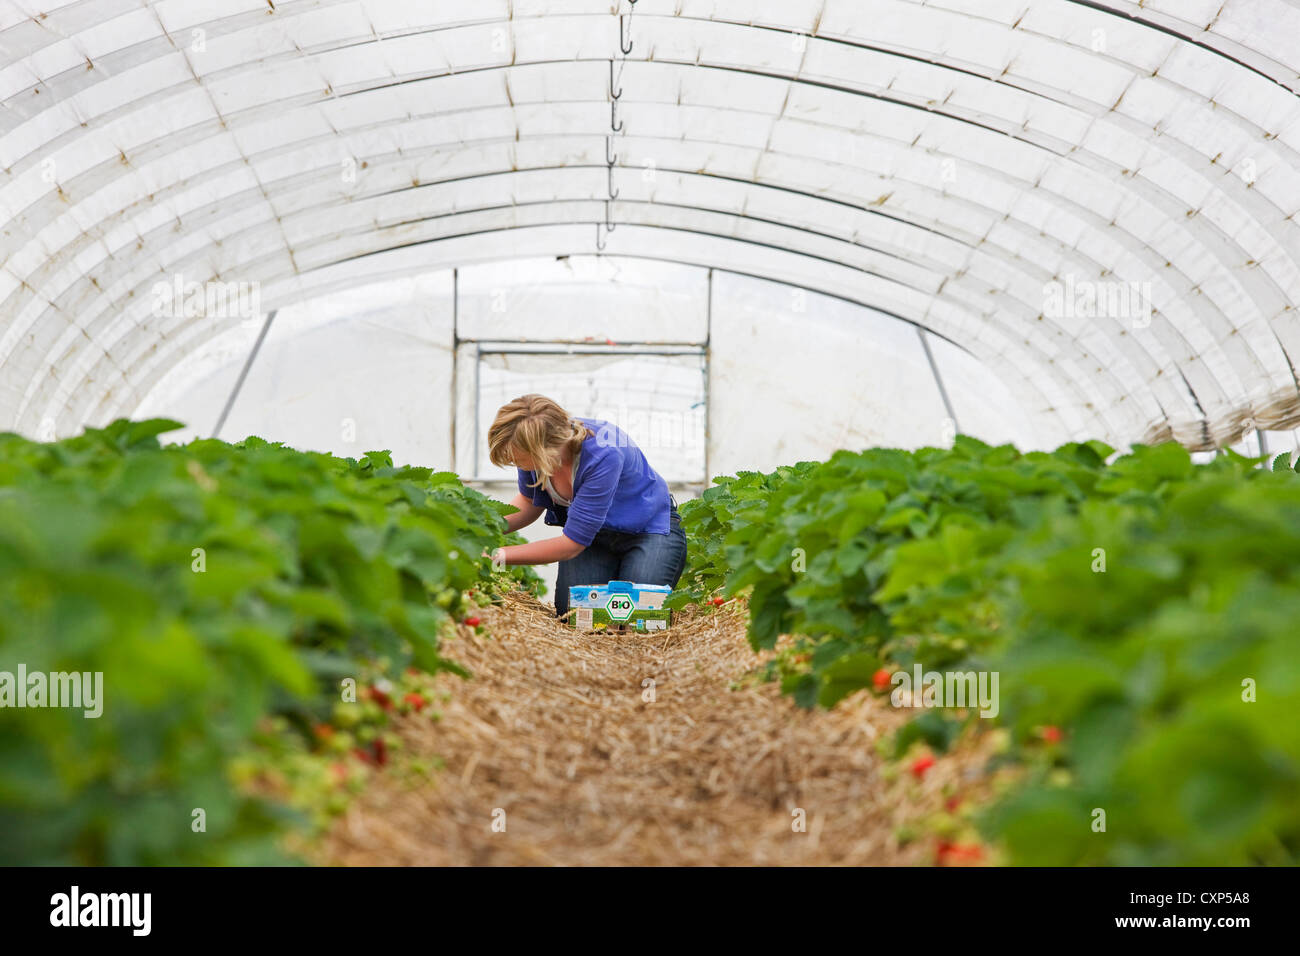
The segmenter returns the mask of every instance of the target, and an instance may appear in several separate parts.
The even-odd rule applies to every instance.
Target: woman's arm
[[[572,559],[585,550],[585,546],[576,543],[563,534],[554,538],[498,548],[493,554],[493,563],[499,565],[520,565],[543,564]]]
[[[543,513],[544,508],[533,503],[531,499],[521,493],[516,495],[510,504],[519,510],[514,513],[506,516],[507,526],[507,533],[514,532],[533,523]]]
[[[494,565],[542,564],[568,560],[583,552],[602,526],[617,486],[621,459],[616,456],[604,456],[592,464],[580,487],[576,487],[572,503],[567,510],[567,518],[563,533],[556,538],[499,548],[492,554]]]

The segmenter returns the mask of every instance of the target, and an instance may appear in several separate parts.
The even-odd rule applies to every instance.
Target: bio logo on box
[[[630,627],[640,631],[661,630],[667,627],[673,614],[662,606],[672,591],[672,587],[614,580],[602,585],[576,585],[570,587],[570,607],[574,612],[569,622],[581,631],[603,630],[608,627],[620,629]]]
[[[628,593],[611,593],[605,605],[606,610],[613,621],[621,623],[630,619],[637,606]]]

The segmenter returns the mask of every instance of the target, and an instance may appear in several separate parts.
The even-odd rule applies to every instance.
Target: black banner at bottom
[[[281,939],[299,944],[398,941],[413,933],[434,945],[447,934],[483,932],[494,945],[512,934],[531,943],[566,932],[612,944],[627,936],[688,933],[693,944],[712,935],[733,944],[756,934],[769,945],[787,934],[811,943],[828,935],[929,943],[978,931],[979,939],[1040,940],[1046,928],[1054,941],[1125,937],[1180,946],[1192,940],[1231,947],[1261,929],[1276,934],[1294,922],[1295,870],[1275,869],[729,869],[103,869],[14,868],[6,870],[0,904],[0,930],[7,941],[76,935],[78,942],[243,944]]]

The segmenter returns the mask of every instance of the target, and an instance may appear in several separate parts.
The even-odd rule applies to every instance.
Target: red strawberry
[[[884,690],[890,686],[892,674],[885,668],[880,668],[873,674],[872,681],[874,687],[879,690]]]
[[[983,858],[983,848],[976,844],[964,845],[941,841],[938,845],[936,853],[936,862],[941,865],[968,863],[977,863]]]
[[[477,627],[480,623],[480,618],[476,616],[472,616],[464,618],[464,624],[471,627]]]
[[[1040,728],[1040,733],[1042,737],[1047,743],[1052,744],[1058,743],[1063,739],[1063,734],[1059,727],[1052,725],[1048,725]]]
[[[393,706],[392,701],[387,693],[373,686],[370,689],[370,697],[385,710],[391,710]]]
[[[386,764],[388,759],[387,754],[387,748],[383,738],[377,738],[374,742],[375,758],[377,765],[382,767]]]
[[[422,694],[415,692],[405,694],[403,701],[409,705],[416,711],[421,711],[427,702]]]
[[[924,754],[914,760],[910,767],[910,771],[916,779],[920,779],[924,776],[925,772],[935,764],[935,760],[933,756],[929,754]]]
[[[720,597],[713,598],[711,603],[715,606],[722,606],[725,602],[725,598]]]

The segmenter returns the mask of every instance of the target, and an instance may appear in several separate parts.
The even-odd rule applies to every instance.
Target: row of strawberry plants
[[[951,450],[842,452],[821,464],[804,463],[774,475],[728,479],[682,509],[697,555],[679,601],[718,587],[750,598],[750,638],[756,648],[772,647],[780,634],[798,635],[801,666],[784,669],[783,686],[802,703],[828,705],[901,669],[999,674],[999,721],[1008,728],[1024,763],[1021,784],[983,814],[982,826],[1017,863],[1202,863],[1293,862],[1300,857],[1300,729],[1295,721],[1300,648],[1292,637],[1300,598],[1300,482],[1280,456],[1270,468],[1229,453],[1198,467],[1178,445],[1139,447],[1107,464],[1114,451],[1098,443],[1070,444],[1052,453],[1022,453],[960,437]],[[967,715],[933,710],[898,737],[903,745],[920,737],[941,751]],[[1045,762],[1034,745],[1047,727],[1059,741]]]
[[[173,421],[119,422],[68,440],[43,444],[0,434],[0,702],[0,862],[122,864],[257,862],[282,858],[279,836],[303,816],[256,794],[238,772],[258,752],[322,750],[339,722],[361,725],[366,739],[356,754],[383,757],[382,721],[367,713],[387,688],[457,666],[438,654],[440,632],[476,607],[470,593],[538,583],[535,575],[494,573],[482,553],[505,542],[502,505],[462,485],[453,474],[394,467],[386,452],[372,452],[357,460],[294,450],[252,438],[233,446],[213,439],[163,447],[156,436],[178,427]],[[83,699],[102,680],[94,707],[51,707],[53,683],[30,675],[83,674]],[[413,686],[405,696],[424,700]]]

